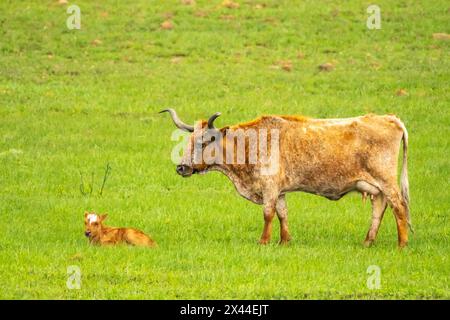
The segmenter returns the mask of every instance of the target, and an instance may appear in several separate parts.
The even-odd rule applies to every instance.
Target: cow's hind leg
[[[398,243],[399,247],[405,247],[408,242],[408,230],[406,210],[406,204],[401,196],[400,192],[396,184],[387,188],[383,188],[383,192],[385,193],[387,200],[388,204],[392,207],[396,221],[398,234]]]
[[[374,242],[376,237],[387,206],[386,197],[381,193],[377,194],[379,195],[371,196],[372,210],[372,220],[371,225],[364,242],[364,245],[368,247]]]
[[[276,210],[280,224],[280,240],[279,244],[287,244],[291,239],[288,228],[288,211],[285,198],[285,195],[281,195],[278,199],[277,203],[276,204]]]

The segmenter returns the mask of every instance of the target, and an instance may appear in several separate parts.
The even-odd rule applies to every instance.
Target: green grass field
[[[369,30],[366,26],[367,8],[373,1],[239,1],[239,8],[223,8],[221,0],[198,2],[188,6],[179,1],[75,1],[61,6],[57,1],[0,1],[0,8],[0,298],[5,299],[349,299],[449,299],[450,130],[449,59],[450,40],[434,39],[432,33],[450,33],[448,1],[375,1],[381,8],[382,30]],[[170,140],[174,128],[169,116],[156,113],[166,107],[175,107],[181,117],[190,124],[219,110],[223,114],[215,123],[222,126],[248,121],[262,114],[301,114],[313,117],[347,117],[370,113],[395,113],[405,122],[410,134],[409,167],[414,230],[407,249],[398,250],[394,217],[389,208],[374,246],[368,249],[361,246],[370,223],[370,203],[363,204],[360,196],[354,193],[336,202],[298,192],[287,197],[292,241],[287,247],[278,247],[278,220],[275,224],[272,245],[257,245],[263,226],[262,208],[238,196],[228,178],[216,172],[184,179],[178,176],[169,155],[177,142]],[[125,247],[102,248],[89,246],[83,234],[83,211],[109,212],[108,223],[113,226],[134,226],[150,233],[160,246],[154,250]],[[66,28],[67,6],[75,3],[81,8],[81,31]],[[67,289],[67,266],[78,265],[82,274],[81,290]],[[367,268],[373,264],[381,268],[381,289],[367,288]],[[80,171],[87,185],[94,173],[94,190],[90,196],[80,192]],[[103,173],[108,162],[113,169],[100,196]],[[331,72],[320,72],[318,66],[329,61],[336,67]],[[166,20],[173,21],[171,31],[159,27]]]

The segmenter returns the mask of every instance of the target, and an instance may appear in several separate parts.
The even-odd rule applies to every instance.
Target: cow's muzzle
[[[193,168],[189,166],[185,165],[177,165],[176,170],[177,173],[183,177],[188,177],[192,175],[193,173]]]

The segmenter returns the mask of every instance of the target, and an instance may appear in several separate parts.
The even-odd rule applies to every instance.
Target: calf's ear
[[[84,212],[84,217],[86,218],[88,216],[89,212],[87,211]]]
[[[100,216],[100,221],[104,222],[103,221],[108,217],[108,214],[103,214],[101,215]]]

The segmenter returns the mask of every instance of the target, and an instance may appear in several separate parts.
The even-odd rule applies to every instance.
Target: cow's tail
[[[400,180],[401,194],[403,198],[405,204],[406,210],[406,214],[408,226],[412,233],[414,233],[414,230],[412,226],[410,215],[410,203],[409,188],[408,171],[407,162],[408,140],[408,133],[404,124],[398,119],[398,123],[403,131],[402,142],[403,140],[403,159],[401,175]]]

